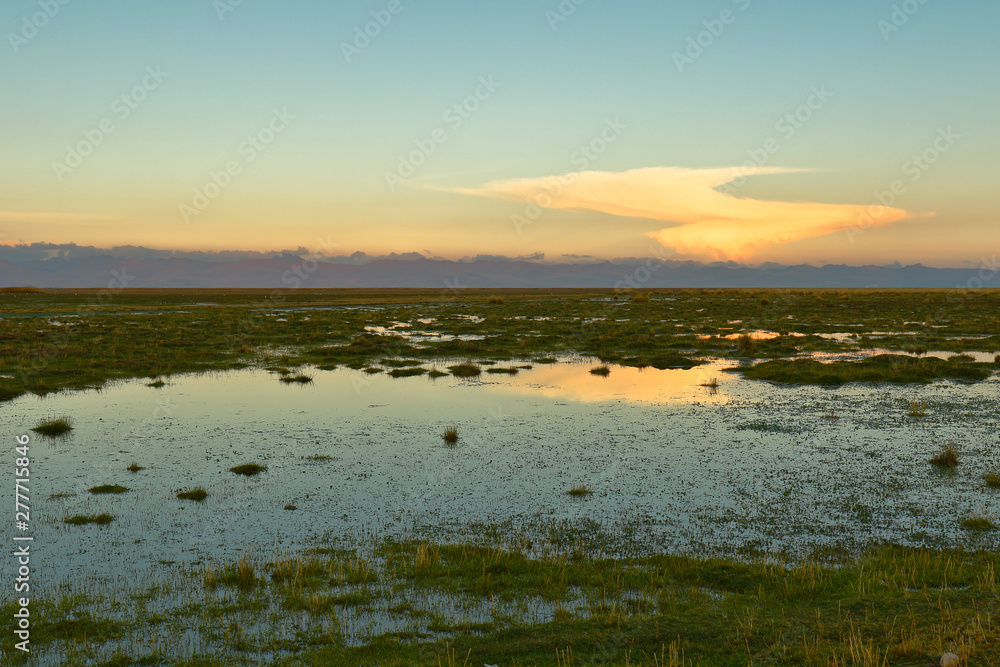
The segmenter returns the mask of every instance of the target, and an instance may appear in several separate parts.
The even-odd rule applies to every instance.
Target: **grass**
[[[961,522],[961,526],[967,530],[977,532],[982,532],[994,530],[997,527],[995,523],[990,517],[983,515],[974,515],[965,519]]]
[[[579,485],[575,486],[565,493],[569,495],[574,496],[585,496],[593,493],[593,491],[584,485]]]
[[[96,515],[76,515],[64,519],[64,523],[75,525],[97,524],[104,525],[111,523],[114,519],[112,515],[104,513]]]
[[[927,417],[927,402],[922,399],[911,399],[908,403],[908,416],[915,418]]]
[[[720,383],[718,376],[713,376],[698,386],[706,387],[714,389],[718,388]]]
[[[254,463],[240,465],[230,468],[230,471],[237,474],[249,477],[255,476],[267,470],[267,466]]]
[[[491,296],[486,300],[487,305],[503,305],[504,301],[503,297],[497,296]]]
[[[407,377],[422,375],[428,372],[426,369],[418,367],[415,368],[411,367],[409,368],[395,368],[389,372],[389,375],[394,378]]]
[[[153,388],[160,388],[165,387],[167,383],[161,379],[157,379],[152,382],[148,383],[146,386]]]
[[[209,494],[203,487],[196,487],[196,488],[176,493],[178,499],[192,500],[200,502],[204,500]]]
[[[500,374],[515,375],[519,373],[519,369],[515,367],[491,367],[485,372],[492,374]]]
[[[447,367],[454,377],[464,378],[477,377],[482,373],[480,366],[467,362],[460,364]]]
[[[137,462],[133,461],[126,469],[130,472],[135,473],[139,471],[146,469]]]
[[[606,365],[601,365],[603,366],[594,367],[589,370],[590,373],[594,375],[605,377],[609,375],[611,371]]]
[[[785,360],[773,360],[738,369],[748,379],[797,384],[809,384],[832,385],[853,382],[928,383],[936,379],[949,378],[973,381],[985,380],[994,370],[990,364],[971,363],[947,361],[935,358],[918,358],[901,355],[882,354],[857,361],[841,361],[825,363],[807,359]]]
[[[313,383],[313,377],[305,374],[299,374],[294,376],[290,375],[283,376],[278,379],[283,383],[290,384],[292,383],[305,384]]]
[[[723,323],[740,320],[746,328],[801,334],[756,341],[754,356],[777,361],[804,352],[836,352],[866,347],[1000,352],[997,290],[978,290],[956,297],[953,290],[760,290],[662,289],[656,317],[639,316],[654,306],[637,306],[629,318],[621,318],[611,290],[573,289],[504,292],[505,308],[490,311],[488,324],[467,316],[470,305],[484,304],[495,292],[470,289],[448,295],[436,290],[296,290],[276,295],[265,290],[162,290],[126,289],[109,296],[100,290],[50,290],[24,293],[3,301],[0,323],[0,401],[31,393],[42,396],[65,389],[90,389],[118,379],[154,378],[183,373],[251,367],[286,370],[303,366],[373,368],[386,358],[416,359],[425,364],[456,358],[501,359],[591,356],[606,364],[690,369],[705,357],[732,357],[740,343],[718,337]],[[997,364],[908,358],[919,365],[888,372],[879,368],[863,377],[836,364],[822,366],[816,377],[800,377],[804,368],[755,367],[763,379],[793,382],[926,382],[939,377],[975,380],[997,371]],[[420,327],[441,337],[415,344],[401,336],[370,334],[365,327],[391,328],[400,322],[412,323],[419,317],[430,319]],[[265,315],[268,309],[279,306],[291,309],[320,307],[290,326]],[[852,337],[841,340],[820,338],[817,334],[844,331],[839,313],[849,314]],[[76,316],[74,327],[58,327],[36,313],[58,313]],[[902,322],[948,321],[930,330]],[[791,315],[776,325],[774,312]],[[874,339],[866,332],[891,332]],[[207,301],[216,304],[209,308],[195,305]],[[100,364],[82,362],[101,358]]]
[[[982,477],[988,487],[993,488],[1000,488],[1000,474],[995,472],[991,472],[983,475]]]
[[[512,665],[558,667],[601,664],[611,667],[742,667],[746,665],[866,665],[871,667],[928,665],[946,651],[959,653],[963,664],[995,666],[1000,628],[990,620],[997,610],[999,555],[991,551],[938,551],[887,546],[827,565],[810,559],[785,563],[767,557],[732,560],[664,554],[617,555],[574,548],[538,553],[529,541],[516,537],[502,543],[383,540],[371,545],[372,561],[335,547],[277,557],[262,567],[246,556],[203,569],[201,577],[178,576],[150,590],[116,600],[113,613],[128,620],[109,627],[100,606],[82,596],[66,597],[58,604],[32,600],[32,648],[40,651],[75,636],[81,652],[70,664],[99,664],[90,656],[155,632],[169,640],[194,625],[212,641],[197,652],[131,664],[221,665],[267,663],[280,646],[279,665]],[[463,620],[437,610],[453,604],[482,605],[489,610],[483,619]],[[349,618],[390,615],[399,627],[340,622],[346,612]],[[14,608],[9,601],[0,611],[10,619]]]
[[[448,376],[449,374],[445,372],[441,371],[437,369],[432,369],[428,372],[428,376],[433,379],[441,377]]]
[[[102,485],[93,487],[87,490],[92,494],[98,495],[109,494],[121,494],[130,490],[128,488],[118,485]]]
[[[67,433],[73,429],[72,420],[68,415],[48,420],[43,420],[37,423],[31,430],[38,433],[51,437],[56,437]]]
[[[952,445],[948,445],[938,454],[929,460],[930,463],[940,468],[953,469],[959,465],[959,456],[957,451]]]
[[[738,356],[747,357],[753,356],[757,352],[758,348],[757,341],[750,335],[745,333],[736,338],[736,349]]]
[[[459,438],[457,426],[451,426],[446,429],[442,435],[442,438],[447,444],[452,445],[456,444]]]

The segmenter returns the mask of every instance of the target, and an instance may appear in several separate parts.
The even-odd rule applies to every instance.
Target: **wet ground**
[[[906,545],[1000,548],[996,532],[970,533],[959,524],[972,513],[1000,516],[1000,495],[983,485],[982,474],[1000,470],[999,376],[974,384],[941,381],[925,386],[848,385],[831,389],[752,382],[726,370],[739,362],[721,359],[687,371],[612,367],[607,378],[588,373],[596,359],[562,359],[560,363],[502,362],[505,367],[532,365],[514,375],[484,374],[478,379],[412,377],[396,379],[348,369],[308,370],[312,384],[283,384],[276,373],[254,370],[173,376],[160,390],[135,380],[92,391],[21,397],[5,405],[6,422],[22,433],[41,419],[67,414],[75,421],[72,434],[59,440],[32,434],[31,506],[40,593],[61,583],[96,578],[122,582],[150,581],[179,567],[233,561],[241,552],[263,557],[308,546],[321,537],[349,544],[380,536],[468,534],[478,524],[517,526],[597,523],[621,538],[620,550],[706,553],[856,551],[886,541]],[[939,472],[926,460],[953,442],[962,461],[954,472]],[[62,521],[68,516],[103,512],[117,517],[109,526],[70,526]],[[267,471],[252,479],[234,475],[230,467],[251,462],[267,465]],[[201,485],[210,495],[201,503],[176,499],[175,492]],[[131,489],[122,495],[91,495],[87,488],[118,483]],[[910,400],[925,400],[927,417],[907,416]],[[440,435],[453,424],[461,434],[455,447],[448,446]],[[566,492],[583,484],[594,493],[575,499]],[[132,461],[146,468],[134,474],[125,470]]]

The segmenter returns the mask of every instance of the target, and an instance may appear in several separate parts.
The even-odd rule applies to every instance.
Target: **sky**
[[[1000,3],[990,0],[947,3],[936,0],[714,0],[702,2],[575,0],[383,0],[348,2],[237,0],[102,0],[7,0],[0,16],[0,244],[39,242],[191,250],[265,250],[306,247],[317,255],[419,253],[452,259],[480,254],[660,258],[785,263],[975,265],[996,255],[1000,136]]]

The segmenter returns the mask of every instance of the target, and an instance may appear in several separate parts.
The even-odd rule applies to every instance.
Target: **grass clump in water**
[[[76,515],[64,519],[64,523],[72,525],[81,525],[92,524],[105,525],[114,520],[114,517],[109,514],[103,513],[98,515]]]
[[[246,557],[242,557],[234,564],[227,565],[220,570],[207,569],[204,576],[204,586],[210,590],[223,586],[235,587],[244,591],[253,589],[259,581],[254,564]]]
[[[248,464],[243,464],[230,468],[230,471],[237,474],[249,477],[255,476],[267,470],[267,466],[253,463]]]
[[[606,365],[602,365],[597,367],[591,368],[589,372],[594,375],[605,377],[610,374],[610,369]]]
[[[161,379],[157,379],[152,382],[148,383],[146,386],[153,388],[160,388],[165,387],[167,383]]]
[[[204,500],[208,495],[207,491],[201,487],[197,487],[190,490],[179,492],[177,493],[177,497],[181,499],[198,501],[199,502]]]
[[[40,421],[34,428],[30,429],[45,436],[54,437],[65,434],[73,429],[72,420],[69,416],[62,416],[54,419]]]
[[[428,372],[428,376],[435,379],[439,377],[443,377],[448,375],[448,373],[439,370],[435,368]]]
[[[482,372],[480,367],[469,362],[448,367],[454,377],[466,378],[479,376]]]
[[[135,473],[141,470],[146,469],[144,467],[138,464],[139,463],[134,461],[125,469],[130,472]]]
[[[983,515],[975,515],[967,518],[962,521],[961,525],[964,529],[977,532],[983,532],[993,530],[996,528],[996,524],[990,517]]]
[[[983,475],[983,479],[988,487],[993,488],[1000,488],[1000,474],[995,472],[991,472]]]
[[[407,377],[422,375],[427,373],[426,369],[419,367],[412,367],[408,368],[395,368],[389,372],[389,375],[394,378]]]
[[[447,444],[452,445],[456,444],[459,438],[457,426],[451,426],[446,429],[442,435],[442,438]]]
[[[109,494],[121,494],[130,490],[126,487],[118,485],[102,485],[93,487],[87,490],[92,494],[98,495]]]
[[[953,445],[948,445],[936,456],[928,460],[930,463],[942,469],[954,469],[959,463],[959,456],[957,451]]]
[[[294,376],[288,375],[278,378],[282,383],[289,384],[293,383],[304,384],[313,383],[313,377],[305,374],[299,374]]]
[[[922,399],[913,399],[908,402],[908,416],[917,418],[927,417],[927,402]]]
[[[717,389],[720,383],[718,376],[713,376],[703,382],[698,386],[707,387],[713,389]]]
[[[593,493],[593,490],[585,486],[587,485],[580,484],[582,485],[575,486],[565,493],[569,495],[577,497],[584,496],[588,495]]]
[[[516,375],[519,371],[519,369],[515,367],[495,367],[487,369],[487,373],[494,374],[499,374]]]
[[[918,358],[902,355],[883,354],[857,361],[840,361],[825,363],[809,359],[781,360],[771,360],[738,370],[748,379],[763,380],[782,383],[831,385],[852,382],[928,383],[939,378],[950,378],[974,381],[984,380],[996,369],[990,364],[945,361],[937,358]]]

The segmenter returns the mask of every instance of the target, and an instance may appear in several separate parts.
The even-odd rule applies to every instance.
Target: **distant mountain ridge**
[[[465,288],[675,288],[693,287],[814,288],[964,288],[977,277],[976,268],[933,268],[918,264],[909,266],[771,265],[751,267],[730,262],[705,264],[691,261],[621,260],[586,263],[547,263],[534,261],[482,259],[467,262],[436,259],[375,259],[365,264],[354,264],[314,261],[291,253],[268,259],[239,259],[231,261],[210,261],[180,257],[143,259],[132,257],[95,256],[23,260],[0,259],[0,287],[78,288],[131,287],[154,288],[440,288],[447,291]]]

